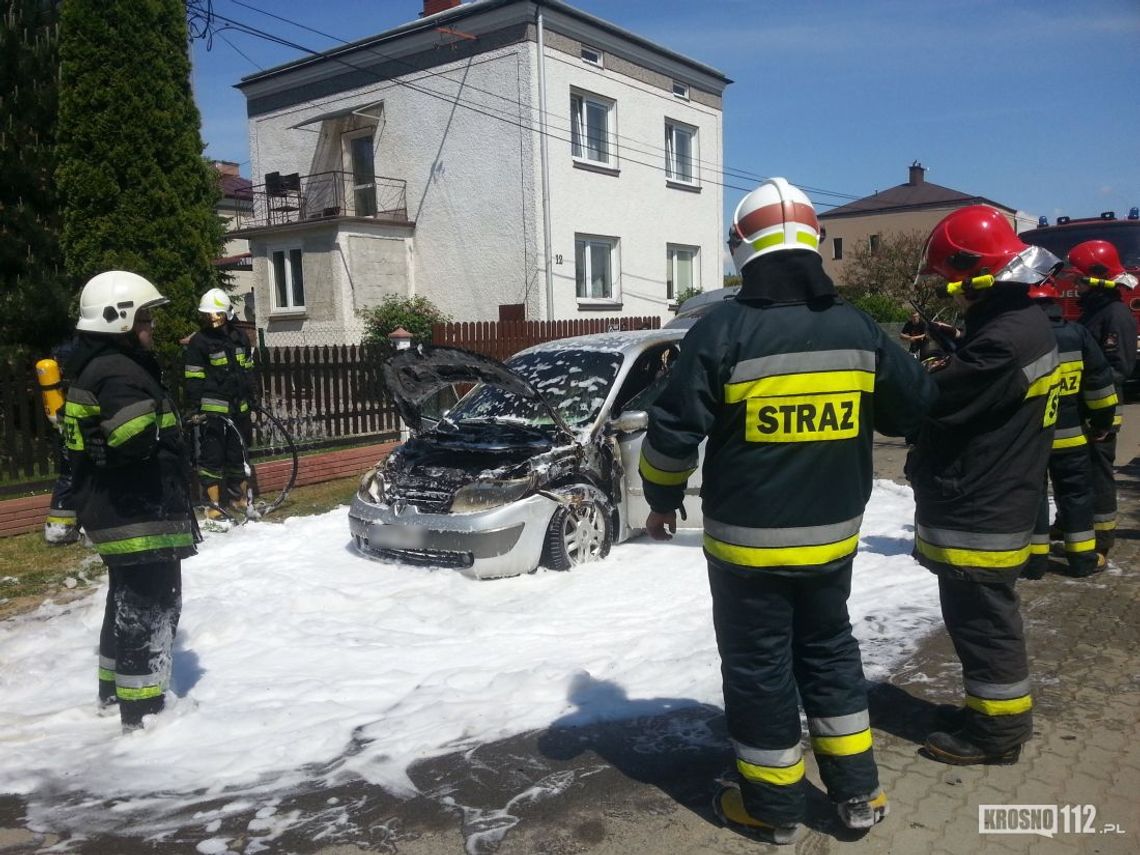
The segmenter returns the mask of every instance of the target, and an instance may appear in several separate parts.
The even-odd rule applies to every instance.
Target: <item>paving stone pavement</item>
[[[1139,853],[1140,842],[1140,405],[1125,420],[1135,428],[1121,444],[1119,475],[1120,523],[1110,571],[1083,581],[1056,574],[1020,584],[1034,684],[1035,734],[1016,766],[954,768],[925,759],[916,752],[932,723],[934,704],[960,701],[960,669],[944,630],[924,639],[889,681],[871,687],[871,715],[881,779],[891,798],[891,816],[867,834],[856,835],[839,826],[809,754],[808,778],[816,784],[809,799],[808,834],[792,847],[769,847],[718,826],[709,807],[715,778],[733,765],[720,709],[704,705],[671,711],[665,699],[643,717],[584,728],[557,726],[413,767],[410,774],[421,795],[406,801],[358,782],[334,788],[316,786],[283,798],[276,810],[317,817],[333,803],[355,806],[333,823],[301,822],[282,835],[259,837],[257,812],[237,813],[209,832],[188,820],[185,829],[162,840],[144,841],[125,832],[90,836],[28,831],[19,799],[0,796],[0,853],[67,852],[88,855],[223,852],[208,842],[227,836],[233,853],[316,853],[320,855],[555,855],[705,855],[731,855],[782,850],[808,855],[849,852],[853,855],[950,855],[954,853]],[[1056,835],[978,833],[980,805],[1045,805],[1060,808]],[[901,472],[901,446],[885,441],[878,450],[877,471],[885,478]]]

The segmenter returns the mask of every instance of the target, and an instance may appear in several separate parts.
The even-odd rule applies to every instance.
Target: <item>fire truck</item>
[[[1046,217],[1042,216],[1037,227],[1020,233],[1019,237],[1026,243],[1044,247],[1063,260],[1073,247],[1085,241],[1097,239],[1109,241],[1116,247],[1126,270],[1140,278],[1140,207],[1132,207],[1126,219],[1117,219],[1114,211],[1102,212],[1099,217],[1076,219],[1065,216],[1058,217],[1055,224],[1050,225]],[[1060,303],[1064,318],[1075,321],[1081,314],[1076,286],[1071,270],[1065,269],[1056,277],[1056,284],[1061,296]],[[1138,347],[1140,347],[1140,289],[1130,291],[1123,289],[1123,297],[1138,324]],[[1140,381],[1140,360],[1131,379]]]

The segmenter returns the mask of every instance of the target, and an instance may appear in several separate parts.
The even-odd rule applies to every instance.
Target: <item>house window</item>
[[[616,285],[615,264],[617,238],[575,235],[575,258],[576,296],[581,301],[592,300],[610,302],[618,302]]]
[[[600,67],[603,67],[603,53],[599,50],[582,45],[580,53],[581,59],[586,63]]]
[[[613,102],[586,94],[571,93],[571,138],[573,156],[597,163],[612,165],[615,159],[615,154],[612,150],[610,129],[613,109]]]
[[[873,234],[869,236],[869,251],[872,256],[878,254],[880,247],[880,236],[877,234]]]
[[[667,249],[666,298],[671,301],[676,299],[678,295],[699,287],[698,272],[696,262],[699,251],[697,247],[668,244]]]
[[[273,310],[278,311],[301,310],[305,308],[304,278],[303,271],[303,254],[301,248],[289,248],[271,251],[270,255],[272,278]]]
[[[671,121],[665,121],[666,175],[669,180],[690,184],[695,183],[696,128]]]
[[[832,260],[843,260],[843,240],[840,236],[833,238],[833,247]]]
[[[683,100],[689,100],[689,88],[687,84],[676,81],[675,80],[672,85],[672,94],[676,97]]]
[[[377,212],[374,154],[374,133],[369,130],[363,133],[347,136],[344,141],[345,147],[346,165],[350,182],[353,208],[351,213],[356,216],[374,216]]]

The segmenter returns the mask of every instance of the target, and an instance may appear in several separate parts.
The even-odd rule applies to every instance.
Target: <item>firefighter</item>
[[[187,407],[197,415],[200,425],[200,442],[198,460],[198,477],[209,498],[206,515],[213,527],[224,528],[228,516],[246,510],[250,491],[248,461],[245,451],[252,437],[251,410],[256,403],[253,350],[244,334],[229,323],[235,315],[229,296],[216,287],[203,294],[198,307],[200,329],[191,336],[184,349],[185,396]],[[221,418],[206,418],[211,415],[223,416],[237,428],[237,432]]]
[[[109,588],[99,645],[99,699],[102,709],[117,704],[124,731],[141,728],[144,716],[162,711],[171,669],[172,646],[181,608],[181,559],[195,553],[195,532],[189,498],[188,460],[178,414],[153,352],[153,310],[168,302],[148,280],[131,272],[112,270],[93,277],[81,291],[76,345],[65,373],[72,379],[64,410],[64,436],[73,467],[73,484],[78,520],[108,568]]]
[[[1123,384],[1131,377],[1136,362],[1137,326],[1132,314],[1121,298],[1120,287],[1135,288],[1137,278],[1125,272],[1115,245],[1103,240],[1090,240],[1070,249],[1067,260],[1076,278],[1081,310],[1080,324],[1087,328],[1102,350],[1112,369],[1118,400],[1123,403]],[[1115,541],[1117,506],[1114,467],[1118,431],[1122,421],[1119,410],[1113,424],[1107,432],[1090,425],[1088,431],[1093,493],[1093,505],[1096,551],[1105,560]]]
[[[1093,337],[1085,327],[1065,321],[1057,301],[1059,295],[1052,281],[1029,288],[1029,297],[1041,307],[1051,321],[1059,352],[1061,376],[1059,406],[1048,470],[1058,511],[1057,535],[1063,542],[1070,576],[1085,577],[1105,568],[1105,558],[1095,550],[1090,460],[1086,430],[1097,436],[1106,436],[1113,423],[1117,401],[1112,370]],[[1047,494],[1043,493],[1032,544],[1030,561],[1023,573],[1023,578],[1038,579],[1046,573],[1050,541]]]
[[[933,385],[922,367],[868,317],[841,299],[822,268],[817,218],[807,195],[781,178],[772,178],[745,196],[736,209],[729,244],[743,283],[740,293],[700,319],[687,335],[665,389],[652,409],[639,467],[650,509],[645,529],[656,540],[670,537],[702,442],[707,437],[703,474],[704,547],[713,602],[713,620],[721,658],[726,717],[741,781],[718,791],[713,808],[724,823],[751,836],[782,843],[796,839],[805,816],[807,786],[801,749],[800,698],[823,781],[845,825],[866,829],[887,815],[888,805],[875,765],[860,651],[849,624],[847,601],[863,512],[871,491],[873,430],[897,437],[915,431],[933,396]]]
[[[943,618],[962,666],[966,707],[946,716],[948,729],[931,733],[924,744],[928,757],[951,764],[1014,763],[1032,728],[1029,672],[1015,583],[1028,561],[1058,411],[1060,370],[1056,340],[1047,317],[1028,299],[1028,287],[1042,282],[1061,264],[1049,251],[1023,244],[999,210],[976,204],[953,211],[935,226],[925,245],[922,272],[942,276],[966,320],[954,352],[930,366],[940,396],[920,431],[907,464],[916,502],[915,559],[937,575]]]

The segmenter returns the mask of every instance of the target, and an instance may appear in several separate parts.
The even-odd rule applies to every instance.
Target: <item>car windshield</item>
[[[571,427],[585,426],[596,419],[614,381],[622,361],[621,355],[615,352],[574,349],[533,351],[513,358],[505,364],[533,385]],[[448,414],[448,420],[454,423],[483,420],[513,422],[535,427],[545,427],[554,424],[551,415],[539,402],[526,399],[497,386],[479,385],[463,398]]]

